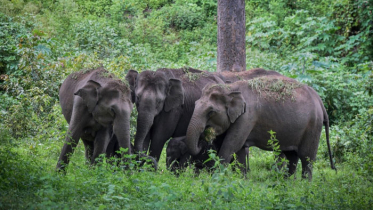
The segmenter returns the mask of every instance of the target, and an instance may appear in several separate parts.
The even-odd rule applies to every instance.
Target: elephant
[[[197,155],[191,156],[187,148],[185,141],[186,137],[182,136],[180,137],[176,137],[169,140],[166,150],[167,155],[166,162],[167,168],[176,173],[180,170],[184,169],[190,164],[194,164],[196,173],[199,173],[200,169],[207,168],[209,169],[213,167],[214,163],[211,161],[206,162],[209,158],[208,151],[211,150],[217,151],[220,147],[217,140],[209,143],[201,136],[201,144],[203,145],[201,151]]]
[[[182,137],[174,138],[169,141],[166,152],[167,152],[167,167],[174,171],[186,167],[187,163],[190,162],[195,164],[197,170],[207,167],[209,167],[208,164],[203,164],[209,157],[207,151],[211,149],[218,151],[221,145],[221,140],[214,140],[213,144],[207,145],[206,143],[199,154],[195,156],[191,156],[189,152],[187,151],[185,141],[185,136]],[[234,72],[226,71],[217,73],[221,79],[222,78],[225,83],[230,83],[235,82],[241,80],[246,80],[264,76],[273,75],[282,76],[281,74],[275,71],[267,70],[260,68],[256,68],[241,72]],[[282,158],[285,158],[285,156],[282,152],[277,158],[277,162],[280,162]],[[245,152],[244,156],[239,158],[246,158],[248,155],[248,149],[243,149]],[[246,173],[247,168],[240,168]],[[281,169],[285,165],[281,165],[279,168]],[[224,137],[220,137],[219,139],[224,139]]]
[[[137,152],[147,152],[149,147],[149,155],[153,157],[158,161],[165,143],[171,137],[185,136],[188,125],[194,109],[194,103],[201,95],[202,89],[207,83],[220,84],[225,84],[219,75],[200,71],[192,68],[172,69],[163,68],[155,71],[144,71],[140,73],[136,71],[129,71],[126,77],[134,94],[135,101],[138,113],[137,124],[137,130],[135,138],[134,147]]]
[[[224,164],[230,163],[233,153],[245,154],[243,150],[249,147],[254,146],[264,150],[271,150],[268,141],[270,137],[269,130],[275,131],[281,150],[289,161],[287,176],[294,175],[299,158],[302,164],[302,178],[312,179],[312,164],[315,160],[322,128],[324,124],[331,168],[335,169],[330,149],[329,138],[329,122],[327,113],[321,99],[314,89],[284,76],[270,75],[248,80],[244,80],[225,85],[213,84],[204,87],[201,98],[195,102],[195,109],[187,130],[185,143],[191,156],[199,154],[202,148],[199,138],[206,128],[213,128],[218,136],[225,135],[218,155]],[[240,164],[246,165],[245,161]]]
[[[114,134],[118,140],[119,147],[126,148],[128,154],[132,154],[130,139],[130,116],[133,106],[130,87],[124,82],[118,79],[102,67],[94,69],[86,70],[70,74],[61,85],[59,93],[59,97],[62,113],[69,125],[64,144],[61,150],[58,162],[56,167],[57,171],[63,171],[69,162],[70,157],[81,138],[85,147],[85,155],[87,160],[93,165],[97,157],[101,154],[107,153],[108,154],[113,151],[107,151],[107,147]]]

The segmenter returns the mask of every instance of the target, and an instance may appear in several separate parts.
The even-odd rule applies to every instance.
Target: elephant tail
[[[327,142],[329,156],[330,160],[331,168],[337,171],[337,170],[333,162],[333,160],[331,150],[329,138],[329,120],[328,115],[324,106],[321,100],[322,99],[319,99],[320,101],[323,112],[324,120],[323,118],[323,123],[325,127],[326,140]]]

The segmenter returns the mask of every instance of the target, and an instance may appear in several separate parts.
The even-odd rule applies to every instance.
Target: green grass
[[[117,167],[103,163],[93,167],[85,164],[83,144],[79,144],[72,158],[65,175],[54,172],[62,141],[50,141],[43,139],[38,142],[33,142],[25,139],[21,144],[12,145],[4,141],[0,156],[1,165],[0,209],[7,209],[173,209],[317,209],[369,209],[373,207],[373,201],[372,197],[373,187],[370,180],[360,174],[348,164],[337,164],[338,172],[331,170],[328,161],[322,158],[318,159],[314,165],[312,182],[301,179],[301,165],[299,163],[296,178],[283,179],[282,174],[272,169],[275,162],[273,153],[262,151],[256,148],[251,148],[250,159],[250,170],[246,179],[238,172],[233,171],[229,168],[217,168],[212,174],[204,171],[198,176],[193,173],[193,169],[189,168],[178,177],[166,169],[165,162],[165,151],[163,151],[158,171],[142,170],[128,170],[124,171]]]

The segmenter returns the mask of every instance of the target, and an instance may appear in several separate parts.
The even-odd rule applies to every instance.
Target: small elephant
[[[213,144],[209,144],[208,142],[201,140],[201,144],[203,144],[201,151],[197,155],[191,156],[187,148],[185,141],[186,136],[181,136],[183,137],[178,137],[170,139],[167,146],[166,151],[167,155],[166,162],[167,166],[171,171],[176,172],[185,168],[190,164],[194,164],[197,173],[204,168],[212,168],[214,163],[211,161],[206,162],[209,158],[208,151],[213,150],[217,151],[218,149],[215,142]]]
[[[149,151],[150,156],[154,157],[158,161],[165,143],[171,137],[185,136],[188,125],[194,109],[194,103],[201,95],[202,89],[207,83],[218,84],[224,84],[223,80],[217,75],[211,73],[205,72],[190,68],[185,68],[181,69],[159,69],[156,71],[144,71],[139,74],[135,71],[130,71],[126,76],[133,92],[138,113],[137,124],[137,130],[134,145],[136,151]]]
[[[206,161],[210,158],[209,155],[209,151],[212,150],[218,153],[221,147],[222,143],[224,139],[224,135],[217,136],[214,140],[210,142],[206,141],[204,135],[201,135],[199,143],[201,150],[197,155],[191,155],[188,151],[188,149],[185,141],[187,136],[178,137],[170,139],[168,143],[166,151],[167,155],[166,162],[167,166],[171,171],[176,172],[185,168],[190,164],[194,164],[195,168],[195,172],[198,174],[200,170],[205,168],[209,170],[215,165],[214,160]],[[239,163],[246,161],[248,159],[249,151],[249,147],[244,145],[243,149],[236,153],[236,157]],[[245,176],[248,169],[242,164],[238,166],[239,168]],[[234,162],[232,158],[231,163]]]
[[[199,145],[200,136],[206,128],[212,127],[218,136],[224,134],[224,139],[218,154],[223,163],[230,163],[233,153],[241,152],[246,147],[255,146],[265,150],[271,150],[267,143],[270,138],[269,130],[275,131],[281,150],[289,161],[288,166],[288,175],[294,174],[298,160],[301,159],[302,165],[302,177],[312,180],[312,164],[315,160],[323,123],[325,127],[331,167],[335,169],[332,159],[329,142],[329,120],[324,106],[318,94],[310,87],[287,77],[274,75],[270,75],[249,80],[244,80],[224,85],[209,85],[204,88],[201,98],[197,101],[192,118],[189,124],[185,141],[189,152],[193,155],[199,154],[202,149]]]
[[[59,93],[60,104],[65,118],[69,125],[64,144],[56,168],[62,171],[69,162],[70,157],[81,138],[83,142],[86,150],[86,157],[93,165],[98,156],[105,153],[110,140],[114,134],[117,137],[119,146],[123,148],[128,148],[128,153],[131,154],[130,133],[130,116],[133,106],[131,99],[131,92],[129,86],[120,80],[116,78],[102,67],[86,71],[82,71],[71,74],[67,77],[61,86]]]

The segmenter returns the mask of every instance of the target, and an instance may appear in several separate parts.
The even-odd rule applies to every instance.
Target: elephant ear
[[[134,104],[135,102],[135,97],[136,99],[135,92],[135,87],[138,74],[138,72],[134,70],[129,70],[129,72],[127,74],[125,78],[128,82],[130,86],[131,94],[131,99]]]
[[[92,113],[98,101],[99,95],[99,89],[101,86],[100,84],[92,80],[89,80],[84,87],[80,89],[76,92],[73,94],[80,96],[83,100],[88,108],[88,112],[91,113]]]
[[[179,148],[182,155],[186,154],[188,151],[185,141],[185,137],[184,139],[180,140],[180,143]]]
[[[239,116],[246,112],[246,102],[244,98],[242,96],[241,92],[236,91],[230,93],[229,96],[232,99],[228,101],[227,110],[228,116],[230,120],[231,123],[234,123]]]
[[[169,86],[167,94],[165,101],[164,108],[165,111],[168,112],[172,109],[173,109],[184,104],[184,91],[181,80],[175,79],[170,79],[169,82]]]

